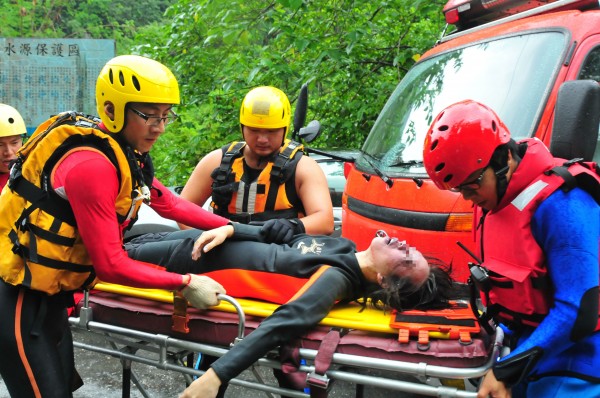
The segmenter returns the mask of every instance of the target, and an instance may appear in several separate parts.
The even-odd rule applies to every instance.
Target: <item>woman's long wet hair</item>
[[[395,309],[399,311],[414,309],[422,310],[447,308],[449,305],[449,300],[458,298],[460,291],[451,277],[451,266],[447,265],[439,259],[425,256],[430,266],[430,273],[426,281],[422,285],[417,286],[407,277],[402,278],[396,275],[391,275],[383,278],[383,287],[377,289],[366,293],[363,299],[363,303],[367,303],[369,298],[372,306],[384,310]]]

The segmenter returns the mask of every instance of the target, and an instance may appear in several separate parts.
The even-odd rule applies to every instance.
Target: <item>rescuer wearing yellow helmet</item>
[[[12,106],[5,104],[0,104],[0,192],[8,181],[10,162],[16,159],[16,154],[19,148],[22,146],[23,138],[26,133],[26,125],[20,113]]]
[[[228,221],[174,195],[155,178],[148,153],[167,125],[177,117],[171,108],[180,102],[178,82],[172,72],[160,62],[136,55],[122,55],[109,60],[97,78],[96,99],[99,118],[74,112],[61,113],[42,123],[18,152],[7,185],[0,197],[0,321],[0,351],[4,354],[0,366],[0,374],[11,396],[18,397],[51,396],[66,397],[82,383],[74,371],[72,341],[66,309],[74,305],[73,292],[79,289],[92,287],[97,280],[142,288],[155,288],[180,291],[195,307],[204,308],[218,304],[217,294],[225,292],[222,286],[208,277],[172,273],[129,258],[123,248],[123,231],[135,221],[140,206],[144,202],[165,217],[202,229],[209,229],[225,225]]]
[[[302,145],[286,138],[290,129],[291,108],[288,98],[284,92],[275,87],[261,86],[253,89],[246,95],[240,108],[240,125],[244,141],[235,142],[213,151],[200,160],[181,193],[181,197],[201,205],[212,195],[212,207],[214,212],[232,220],[244,223],[264,223],[263,232],[271,241],[282,242],[290,238],[294,233],[329,234],[333,233],[333,210],[325,175],[314,159],[302,155]]]

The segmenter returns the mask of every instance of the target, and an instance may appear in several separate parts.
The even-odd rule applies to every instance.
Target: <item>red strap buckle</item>
[[[172,330],[176,332],[185,333],[189,333],[189,329],[188,324],[189,318],[186,314],[186,316],[175,315],[175,313],[172,317],[173,324],[172,326]]]

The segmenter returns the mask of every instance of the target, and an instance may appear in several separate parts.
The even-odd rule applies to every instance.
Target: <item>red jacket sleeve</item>
[[[214,214],[193,203],[186,200],[174,194],[155,178],[153,182],[153,188],[151,191],[151,198],[150,207],[163,217],[170,219],[197,229],[207,230],[219,227],[227,224],[230,220]]]
[[[119,186],[117,174],[114,166],[103,155],[90,151],[78,151],[68,156],[58,167],[54,176],[54,189],[63,188],[74,213],[78,228],[98,277],[102,281],[142,288],[156,288],[174,290],[182,285],[183,275],[168,272],[154,265],[130,259],[122,246],[122,231],[117,219],[115,205]]]

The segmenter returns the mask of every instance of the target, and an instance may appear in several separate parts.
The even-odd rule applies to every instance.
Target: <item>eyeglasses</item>
[[[456,192],[465,191],[475,191],[481,187],[481,184],[485,173],[489,166],[486,166],[481,172],[477,178],[469,182],[464,183],[450,189],[450,191]]]
[[[145,124],[151,126],[158,126],[162,122],[167,125],[173,122],[177,119],[178,115],[173,111],[169,109],[169,115],[165,117],[155,116],[150,116],[145,114],[140,111],[130,107],[129,109],[145,121]]]

